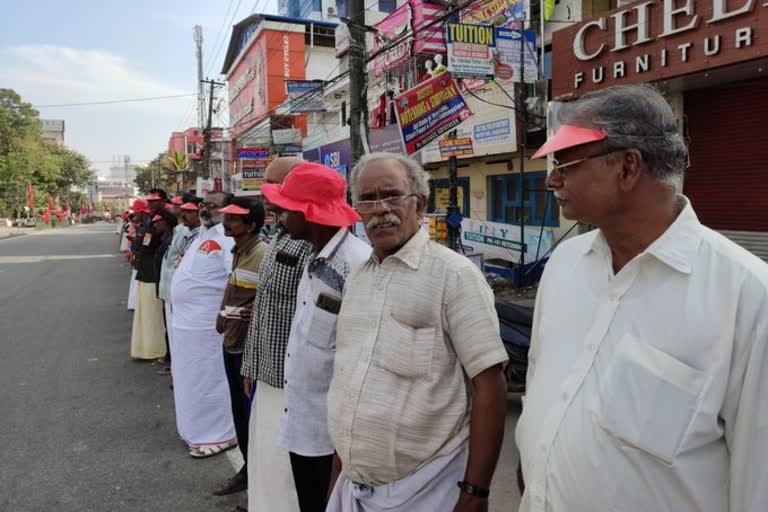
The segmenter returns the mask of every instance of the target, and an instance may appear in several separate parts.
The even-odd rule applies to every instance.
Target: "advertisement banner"
[[[282,129],[272,130],[272,138],[275,145],[289,144],[293,144],[301,142],[302,136],[301,130],[296,128],[292,128],[290,129]]]
[[[525,0],[479,0],[471,4],[459,12],[459,23],[482,25],[514,27],[517,28],[525,21]]]
[[[389,41],[396,40],[400,38],[410,30],[412,15],[410,3],[405,3],[379,23],[374,26],[381,37],[374,37],[373,48],[373,53],[390,44]],[[391,48],[374,58],[373,62],[375,74],[379,75],[400,65],[411,57],[411,50],[413,39],[412,35],[404,38]]]
[[[439,141],[439,148],[441,156],[444,159],[454,156],[470,156],[474,154],[473,150],[472,139],[470,136],[465,138],[451,138]]]
[[[454,80],[447,74],[443,74],[424,82],[396,97],[394,101],[399,125],[404,143],[406,153],[410,155],[418,151],[435,139],[455,128],[472,115],[471,111],[459,90]]]
[[[496,48],[497,60],[496,75],[503,80],[511,80],[515,82],[520,82],[521,43],[520,31],[502,28],[496,28]],[[536,34],[532,31],[525,31],[525,46],[522,52],[524,67],[524,82],[533,84],[538,78],[538,56],[536,48]]]
[[[324,80],[286,80],[286,86],[287,96],[290,101],[291,113],[324,112],[327,110],[323,95]]]
[[[278,147],[278,152],[281,156],[288,155],[301,154],[303,149],[302,144],[285,144],[287,145],[282,145]]]
[[[258,169],[244,169],[242,173],[243,177],[242,182],[242,191],[259,191],[264,181],[264,168],[260,168]]]
[[[269,148],[238,148],[237,153],[237,157],[241,159],[265,159],[269,158],[270,154]]]
[[[488,80],[494,80],[495,64],[494,60],[496,49],[495,35],[493,27],[474,25],[447,23],[448,47],[448,71],[455,77]]]
[[[271,161],[271,159],[263,159],[246,159],[242,160],[242,169],[263,169],[267,167]]]
[[[462,244],[468,252],[480,253],[484,255],[485,259],[499,259],[517,264],[520,259],[521,235],[520,226],[486,221],[480,221],[472,219],[463,219],[461,226],[461,240]],[[545,228],[542,233],[540,229],[525,229],[525,262],[535,261],[538,250],[539,258],[551,249],[553,241],[553,232],[551,228]]]

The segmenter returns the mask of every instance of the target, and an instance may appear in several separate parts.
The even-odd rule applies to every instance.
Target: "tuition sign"
[[[401,132],[406,153],[410,155],[418,151],[435,139],[455,128],[473,114],[472,113],[454,81],[448,74],[444,73],[424,82],[394,98],[398,122]]]

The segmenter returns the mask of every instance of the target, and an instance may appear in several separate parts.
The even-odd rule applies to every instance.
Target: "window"
[[[342,17],[346,17],[347,15],[347,1],[345,0],[336,0],[336,8],[337,16]]]
[[[559,206],[554,200],[550,191],[546,190],[546,172],[528,172],[524,174],[525,186],[525,193],[523,199],[520,188],[520,174],[497,175],[489,177],[489,206],[490,212],[489,217],[490,221],[519,225],[524,221],[526,225],[543,225],[553,227],[559,227]]]
[[[391,13],[395,11],[397,7],[397,3],[396,0],[379,0],[379,11],[385,13]]]
[[[341,104],[340,114],[341,118],[341,126],[343,127],[347,126],[348,122],[347,113],[347,105],[345,101],[344,100]]]
[[[312,0],[312,4],[313,6],[312,8],[313,12],[321,12],[322,10],[322,0]]]
[[[430,195],[427,213],[435,213],[446,214],[449,203],[450,192],[448,179],[439,179],[435,180],[430,180],[429,184],[430,188]],[[460,211],[465,218],[470,217],[469,196],[470,186],[470,181],[468,177],[458,177],[458,196],[457,201]]]

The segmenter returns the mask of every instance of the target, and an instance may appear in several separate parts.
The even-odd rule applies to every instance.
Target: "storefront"
[[[765,163],[768,158],[768,145],[762,142],[765,138],[765,121],[768,117],[768,4],[751,0],[732,2],[721,0],[676,3],[655,0],[618,9],[553,33],[553,97],[578,96],[593,90],[619,84],[654,83],[666,94],[678,116],[690,149],[690,166],[685,175],[684,190],[704,224],[720,231],[765,258],[759,248],[768,238],[768,184],[765,179]]]

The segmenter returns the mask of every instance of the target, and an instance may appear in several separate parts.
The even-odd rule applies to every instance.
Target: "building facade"
[[[61,145],[65,144],[65,120],[58,120],[40,119],[41,134],[43,138],[57,143]]]

